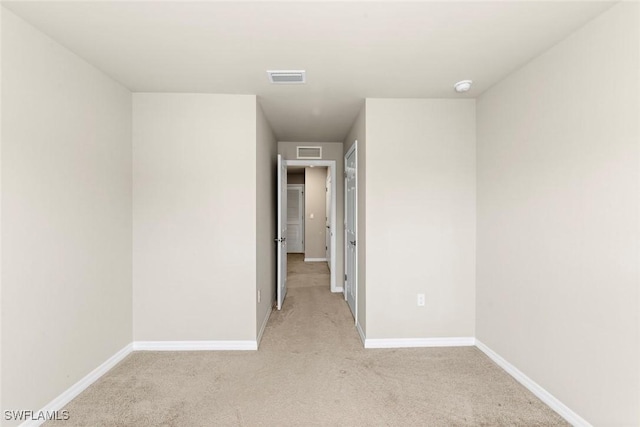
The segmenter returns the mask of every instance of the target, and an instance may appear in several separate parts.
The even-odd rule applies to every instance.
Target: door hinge
[[[344,275],[344,280],[347,281],[347,274]]]

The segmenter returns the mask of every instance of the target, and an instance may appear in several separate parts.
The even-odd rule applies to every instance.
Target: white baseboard
[[[475,343],[475,337],[438,337],[436,338],[407,338],[385,339],[365,339],[364,344],[365,348],[402,348],[425,347],[446,347],[469,346],[473,346]]]
[[[270,307],[267,314],[264,319],[260,329],[258,333],[257,340],[258,347],[260,343],[267,324],[271,314],[272,314],[273,309],[274,308]]]
[[[62,410],[66,405],[133,351],[185,351],[208,350],[257,350],[257,341],[249,340],[244,341],[240,340],[233,340],[229,341],[136,341],[127,345],[57,397],[42,408],[39,412],[46,413],[51,413]],[[36,427],[41,425],[47,420],[30,420],[22,423],[19,427]],[[266,318],[260,333],[261,336],[270,314],[271,310]]]
[[[97,380],[105,374],[128,355],[132,352],[133,345],[130,343],[108,359],[57,397],[41,409],[40,412],[47,413],[51,413],[62,410],[68,403],[76,397]],[[45,422],[45,420],[31,420],[25,422],[20,425],[22,427],[34,427],[39,426]]]
[[[356,328],[359,334],[361,340],[363,344],[366,344],[366,338],[364,333],[359,322],[356,322]],[[366,346],[365,347],[366,349]]]
[[[479,349],[521,384],[575,427],[591,427],[591,424],[584,419],[530,378],[513,365],[507,361],[484,344],[476,339],[475,345]]]
[[[195,351],[250,350],[257,350],[257,340],[216,340],[214,341],[135,341],[133,344],[133,351]]]
[[[342,287],[338,287],[334,288],[331,292],[336,293],[342,293],[344,292],[344,288]]]
[[[327,262],[327,259],[325,258],[304,258],[304,262]]]

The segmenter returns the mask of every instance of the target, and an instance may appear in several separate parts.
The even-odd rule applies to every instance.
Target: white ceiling
[[[465,2],[269,2],[102,1],[40,2],[2,2],[8,8],[135,92],[189,92],[257,94],[278,139],[285,141],[342,141],[366,97],[448,98],[456,97],[475,97],[529,60],[541,53],[611,6],[612,2],[573,1]],[[303,69],[307,71],[307,85],[270,85],[266,73],[266,69]],[[452,90],[453,83],[463,79],[475,80],[471,92],[461,96]]]

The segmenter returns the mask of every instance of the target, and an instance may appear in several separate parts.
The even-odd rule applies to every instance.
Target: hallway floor
[[[287,283],[288,289],[294,288],[307,287],[325,286],[327,290],[330,289],[330,271],[326,262],[304,262],[304,254],[298,253],[289,253],[287,259]]]
[[[341,294],[331,294],[328,282],[329,271],[325,263],[305,263],[295,255],[290,258],[289,290],[282,312],[274,311],[266,328],[259,351],[134,352],[67,406],[70,416],[69,421],[51,422],[48,426],[311,426],[507,426],[540,426],[567,425],[565,421],[474,347],[365,350],[354,327],[353,318]]]

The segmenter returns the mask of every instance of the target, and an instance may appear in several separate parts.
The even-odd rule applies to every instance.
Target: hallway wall
[[[287,176],[288,174],[287,180],[288,184],[304,184],[305,182],[305,178],[304,173],[288,173]]]
[[[367,185],[366,180],[366,101],[361,109],[350,130],[344,143],[344,154],[345,156],[356,140],[358,141],[357,152],[357,183],[358,189],[357,212],[357,246],[358,250],[357,285],[357,325],[366,337],[366,315],[367,311],[366,304],[367,297],[366,288],[366,253],[367,249],[366,204]]]
[[[133,97],[133,187],[134,339],[143,341],[170,340],[256,340],[256,290],[257,258],[256,210],[257,202],[256,97],[251,95],[185,94],[158,94],[136,93]]]
[[[305,259],[313,259],[326,258],[326,224],[325,220],[326,210],[326,195],[325,191],[327,168],[321,167],[308,168],[308,166],[305,170],[305,201],[304,205],[305,211],[304,229],[305,239]],[[315,215],[312,220],[311,214]]]
[[[277,181],[277,141],[259,103],[256,103],[256,110],[256,251],[256,333],[259,335],[265,326],[276,296],[276,274],[277,248],[273,241],[277,235],[276,195]],[[257,297],[259,291],[262,296],[259,302]]]

